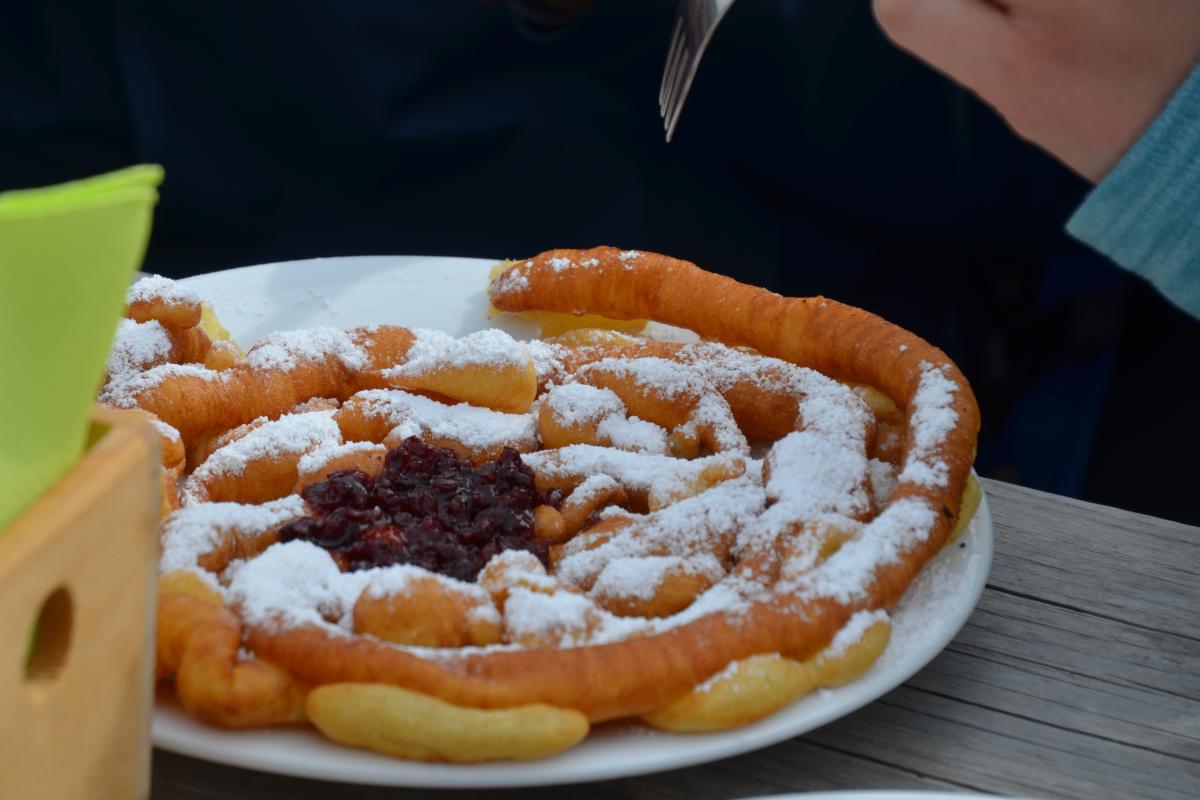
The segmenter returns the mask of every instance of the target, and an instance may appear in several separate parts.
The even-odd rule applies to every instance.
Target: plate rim
[[[644,758],[631,765],[614,763],[569,767],[564,775],[540,766],[554,763],[555,758],[528,762],[497,762],[463,765],[405,761],[339,745],[310,728],[282,729],[283,734],[301,733],[317,740],[339,758],[356,761],[368,760],[381,763],[384,775],[333,774],[316,764],[299,759],[265,764],[252,751],[232,746],[211,746],[205,737],[188,739],[187,729],[220,733],[189,716],[172,699],[165,710],[157,692],[150,733],[154,747],[185,756],[266,773],[358,785],[456,789],[511,788],[574,784],[632,777],[705,764],[752,752],[806,733],[852,713],[882,697],[912,677],[946,649],[976,608],[987,582],[994,553],[994,530],[986,491],[981,482],[981,501],[969,528],[975,547],[970,555],[979,558],[969,583],[945,624],[945,641],[911,665],[874,677],[872,689],[801,718],[797,724],[776,719],[787,708],[751,725],[712,734],[669,734],[655,731],[655,737],[688,739],[694,745],[683,752]],[[400,261],[458,262],[461,267],[489,268],[500,260],[458,256],[385,256],[362,255],[279,261],[212,271],[179,280],[185,286],[226,275],[269,271],[303,264],[310,269],[328,263],[381,261],[398,268]],[[852,792],[839,800],[869,800]],[[273,734],[279,729],[259,729],[251,733]],[[169,711],[180,717],[178,724],[167,715]],[[869,678],[869,674],[851,683],[851,687]],[[958,800],[952,795],[942,800]]]

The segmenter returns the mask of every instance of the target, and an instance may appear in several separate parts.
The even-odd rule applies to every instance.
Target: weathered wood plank
[[[990,584],[1015,593],[1200,641],[1200,578],[1200,528],[1047,494],[995,481],[983,481],[992,506],[996,538],[996,548]]]
[[[985,592],[967,625],[951,646],[955,650],[984,656],[999,653],[1032,665],[1046,665],[1074,674],[1097,679],[1120,686],[1148,688],[1174,696],[1200,702],[1200,644],[1190,639],[1075,612],[1027,598],[990,590]],[[1038,694],[1047,694],[1050,687],[1038,687]]]
[[[810,734],[808,739],[914,771],[936,770],[939,778],[999,793],[1087,800],[1122,800],[1133,797],[1150,800],[1194,800],[1196,787],[1200,785],[1200,764],[1066,730],[903,686],[843,721]]]
[[[1132,746],[1193,760],[1200,758],[1200,703],[1142,688],[1121,686],[1079,674],[1015,659],[996,653],[981,656],[952,650],[944,653],[909,682],[908,686],[990,709]]]
[[[801,738],[797,738],[754,753],[704,766],[629,781],[654,787],[658,794],[630,796],[669,797],[688,800],[704,797],[744,797],[798,791],[818,791],[903,788],[936,791],[952,791],[970,788],[935,779],[916,771],[884,764]]]

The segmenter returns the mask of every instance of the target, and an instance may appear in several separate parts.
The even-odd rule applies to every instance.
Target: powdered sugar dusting
[[[263,424],[213,452],[192,474],[184,483],[184,502],[199,502],[206,498],[204,487],[206,482],[216,477],[241,475],[251,462],[289,456],[299,456],[320,446],[342,444],[340,431],[333,417],[333,409],[296,414],[287,414]]]
[[[352,626],[352,613],[355,602],[372,577],[372,570],[343,573],[327,551],[307,541],[295,540],[273,545],[253,560],[232,563],[226,572],[228,599],[248,624],[269,627],[292,627],[313,626],[337,633],[347,633]]]
[[[850,647],[860,642],[868,629],[877,623],[889,619],[887,612],[882,609],[857,611],[837,633],[822,653],[824,657],[835,658],[843,656]]]
[[[678,400],[690,406],[689,418],[679,428],[680,433],[690,438],[711,438],[715,450],[749,453],[748,442],[736,423],[728,403],[707,379],[703,371],[689,365],[658,357],[644,357],[628,359],[607,358],[585,366],[577,372],[576,378],[583,382],[600,381],[609,376],[632,383],[639,394]]]
[[[626,408],[620,398],[610,389],[590,386],[582,383],[568,383],[551,388],[546,394],[543,401],[545,407],[560,425],[571,426],[593,424],[611,415],[625,416]]]
[[[895,466],[887,462],[872,458],[868,463],[868,481],[873,502],[877,508],[883,508],[898,485],[898,471]]]
[[[927,539],[937,518],[936,513],[925,500],[918,497],[907,497],[894,502],[867,525],[859,536],[845,544],[817,568],[794,579],[789,587],[782,587],[799,597],[809,599],[828,598],[845,604],[864,598],[877,568],[897,562],[904,554]]]
[[[543,641],[550,639],[561,646],[581,645],[591,640],[595,629],[599,624],[599,610],[593,602],[581,595],[565,591],[549,594],[519,586],[511,589],[505,606],[504,621],[504,636],[511,640],[525,640],[532,639]]]
[[[494,609],[490,596],[481,586],[438,574],[416,566],[405,564],[398,564],[384,568],[376,568],[363,572],[369,576],[362,593],[367,597],[380,598],[401,595],[411,591],[414,579],[434,582],[443,590],[458,594],[476,604],[484,604]]]
[[[127,291],[126,300],[127,304],[138,302],[162,302],[169,305],[188,304],[195,304],[201,302],[199,295],[194,291],[180,283],[165,277],[157,275],[149,275],[140,279],[131,285]]]
[[[982,566],[980,556],[974,552],[967,557],[955,547],[950,558],[940,559],[926,566],[916,577],[892,612],[892,630],[889,645],[873,668],[886,672],[911,656],[911,650],[920,647],[931,640],[945,641],[951,638],[961,619],[953,610],[955,602],[961,602],[969,596],[970,588]]]
[[[847,446],[814,430],[791,433],[773,445],[766,458],[770,474],[767,484],[767,495],[774,503],[771,514],[778,516],[784,514],[791,520],[808,521],[824,514],[836,514],[852,517],[863,517],[870,509],[870,501],[866,491],[867,458],[861,447]]]
[[[528,277],[528,271],[533,266],[530,260],[519,266],[511,266],[494,280],[490,285],[488,291],[490,296],[494,298],[507,294],[529,290],[530,284]]]
[[[152,425],[159,433],[162,436],[173,443],[181,443],[181,438],[177,429],[170,425],[156,418],[150,420]]]
[[[585,478],[570,494],[571,504],[579,506],[585,506],[593,501],[596,497],[613,491],[621,485],[609,475],[597,474]]]
[[[958,388],[946,375],[947,367],[920,362],[921,377],[912,404],[909,425],[911,445],[899,478],[901,482],[933,487],[945,487],[949,478],[949,466],[938,455],[938,448],[944,444],[949,433],[957,424],[959,416],[953,405]]]
[[[674,574],[703,576],[714,582],[725,576],[725,571],[719,560],[709,553],[698,553],[686,558],[676,555],[615,558],[606,565],[597,577],[589,593],[594,598],[632,598],[647,600],[653,597],[666,577]]]
[[[320,441],[315,448],[303,454],[297,464],[297,470],[300,475],[312,475],[323,469],[330,463],[336,459],[357,454],[383,450],[381,445],[370,442],[340,442],[333,439]]]
[[[727,550],[741,531],[752,523],[764,505],[765,495],[761,486],[748,477],[726,481],[703,492],[646,515],[629,515],[629,524],[596,547],[584,537],[571,540],[563,547],[563,556],[556,563],[556,575],[570,584],[590,586],[612,562],[622,559],[632,559],[656,556],[672,556],[684,559],[711,558],[723,541]],[[698,563],[691,571],[703,574],[709,567],[709,563]]]
[[[168,364],[158,365],[144,371],[132,373],[120,380],[109,381],[98,397],[99,402],[121,408],[135,408],[138,404],[137,399],[142,392],[156,388],[166,379],[176,377],[190,377],[208,381],[222,381],[222,373],[211,370],[197,364]]]
[[[363,402],[364,413],[382,416],[398,431],[390,439],[401,438],[409,435],[434,437],[453,440],[468,448],[481,451],[491,448],[509,446],[519,450],[533,450],[538,444],[536,421],[532,414],[511,414],[461,403],[453,406],[399,390],[367,390],[356,395],[356,399]]]
[[[348,330],[326,327],[271,333],[261,339],[250,349],[245,358],[245,363],[256,369],[289,372],[302,362],[321,362],[332,358],[350,370],[358,370],[366,368],[369,362],[368,354],[355,340]]]
[[[626,488],[665,497],[685,492],[705,470],[714,467],[732,467],[743,460],[727,453],[689,460],[678,459],[662,455],[621,451],[592,445],[574,445],[563,448],[527,454],[522,457],[534,472],[553,480],[579,478],[599,474],[609,475]]]
[[[667,431],[656,424],[634,417],[625,417],[614,414],[601,420],[597,428],[597,433],[601,440],[606,441],[613,447],[623,450],[659,454],[666,454],[670,451]]]
[[[544,396],[542,403],[558,424],[567,427],[585,427],[594,425],[599,442],[622,450],[663,454],[670,452],[666,429],[636,417],[627,417],[625,404],[613,390],[582,383],[569,383],[553,387]]]
[[[119,322],[115,339],[109,355],[106,367],[109,383],[117,383],[126,382],[139,373],[156,364],[161,363],[169,357],[172,347],[170,338],[165,328],[156,319],[141,323],[123,317]]]
[[[412,377],[430,374],[451,365],[459,367],[485,367],[497,369],[525,364],[530,360],[525,346],[498,329],[491,329],[456,338],[442,332],[428,329],[413,329],[414,338],[404,363],[381,371],[384,377]]]
[[[583,367],[577,373],[577,379],[585,381],[594,373],[608,373],[630,380],[643,389],[651,389],[665,397],[697,396],[711,390],[709,385],[697,371],[675,361],[657,357],[628,358],[606,358]]]
[[[544,386],[561,382],[564,374],[564,366],[561,358],[563,350],[562,346],[538,340],[526,343],[527,353],[533,362],[538,379],[539,385]]]
[[[164,520],[161,537],[162,555],[160,562],[160,574],[179,569],[198,571],[197,559],[215,548],[228,533],[235,532],[246,534],[262,533],[278,527],[291,520],[304,515],[306,509],[299,495],[290,495],[281,499],[258,505],[251,505],[221,502],[200,504],[176,510]]]

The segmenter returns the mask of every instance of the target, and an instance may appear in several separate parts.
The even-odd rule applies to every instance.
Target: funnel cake
[[[214,724],[236,727],[309,722],[333,740],[406,758],[459,761],[541,758],[579,742],[593,722],[632,717],[673,732],[718,730],[759,720],[815,687],[841,684],[862,673],[887,645],[889,611],[924,563],[970,519],[979,495],[969,476],[979,419],[971,389],[949,358],[926,342],[866,312],[821,298],[784,299],[663,255],[600,248],[552,251],[512,265],[493,280],[488,293],[497,309],[648,319],[689,328],[705,341],[689,344],[573,332],[568,342],[517,342],[494,330],[460,338],[391,326],[274,334],[224,370],[157,362],[110,379],[103,400],[148,411],[179,435],[171,456],[188,455],[179,482],[183,507],[164,519],[158,667],[189,711]]]

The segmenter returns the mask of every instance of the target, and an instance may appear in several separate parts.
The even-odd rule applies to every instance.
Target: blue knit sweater
[[[1200,69],[1198,65],[1172,99],[1166,109],[1110,173],[1089,195],[1067,224],[1069,233],[1155,285],[1166,297],[1195,317],[1200,317]]]

